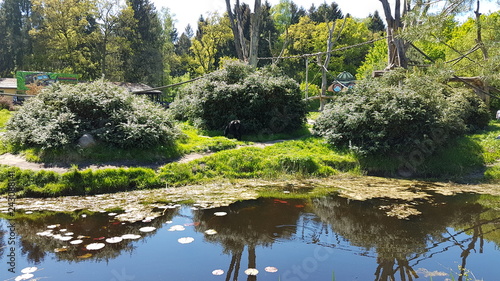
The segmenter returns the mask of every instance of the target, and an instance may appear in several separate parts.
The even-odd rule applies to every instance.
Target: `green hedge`
[[[299,86],[294,80],[284,75],[276,68],[269,67],[255,70],[250,66],[239,62],[230,62],[222,69],[212,73],[186,87],[171,105],[170,110],[171,114],[180,120],[188,120],[199,128],[207,130],[222,130],[229,121],[237,119],[241,120],[244,127],[245,133],[275,133],[290,132],[298,129],[305,123],[306,113],[306,104],[302,101]]]
[[[163,145],[172,145],[180,133],[163,109],[144,98],[131,94],[124,88],[102,81],[97,81],[92,83],[82,83],[75,85],[56,84],[46,88],[37,96],[29,99],[8,122],[6,135],[9,142],[23,146],[49,148],[67,146],[74,147],[81,136],[85,134],[90,134],[98,141],[118,147],[125,148],[148,148]]]
[[[327,106],[314,125],[315,134],[324,137],[331,145],[347,147],[363,155],[397,155],[409,153],[424,146],[431,147],[435,150],[444,145],[451,139],[487,126],[489,119],[489,113],[484,103],[471,91],[451,88],[429,77],[412,74],[408,78],[399,71],[395,71],[383,79],[362,81],[350,92],[337,98]]]

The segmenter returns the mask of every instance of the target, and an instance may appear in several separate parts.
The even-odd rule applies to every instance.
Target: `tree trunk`
[[[234,14],[232,12],[230,1],[231,0],[226,0],[226,7],[231,26],[232,31],[233,33],[236,52],[238,57],[241,61],[245,61],[246,59],[244,56],[243,48],[242,41],[240,37],[240,34],[238,25],[239,25],[236,21]],[[237,6],[239,3],[239,1],[237,1]],[[241,32],[241,36],[243,35]]]
[[[251,35],[250,48],[249,63],[254,67],[258,66],[257,65],[258,59],[257,61],[258,53],[258,47],[260,31],[261,11],[261,0],[255,0],[254,13],[252,14],[251,27]]]
[[[402,23],[401,18],[408,9],[408,5],[404,5],[403,10],[403,14],[401,14],[401,4],[400,0],[395,0],[395,13],[393,17],[388,0],[380,0],[383,6],[384,14],[386,19],[387,27],[388,58],[388,64],[387,69],[392,69],[396,67],[400,67],[407,68],[407,63],[408,63],[406,55],[407,45],[404,39],[398,37],[399,33],[402,28]]]
[[[328,24],[329,30],[329,34],[327,44],[327,51],[325,60],[323,64],[322,66],[321,64],[322,70],[322,78],[321,93],[321,97],[325,96],[326,95],[327,83],[327,68],[330,61],[331,56],[331,52],[333,45],[332,39],[333,35],[333,32],[335,28],[335,21],[330,29],[329,25]],[[325,100],[327,99],[320,98],[320,111],[323,111],[325,104]]]
[[[477,35],[476,42],[480,48],[482,52],[484,61],[485,60],[487,60],[489,56],[486,48],[483,42],[482,42],[481,23],[480,19],[481,13],[479,13],[480,2],[481,1],[477,0],[477,9],[475,12],[476,17]]]

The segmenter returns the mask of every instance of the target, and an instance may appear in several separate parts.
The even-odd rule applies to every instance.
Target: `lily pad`
[[[22,268],[21,273],[25,274],[29,274],[34,272],[38,270],[38,268],[36,267],[27,267],[23,269]]]
[[[157,228],[153,227],[143,227],[139,229],[139,231],[144,232],[151,232],[155,230]]]
[[[224,273],[225,272],[221,269],[217,269],[213,271],[212,270],[212,274],[217,276],[219,275],[223,275]]]
[[[226,216],[227,214],[227,212],[215,212],[214,215],[217,216]]]
[[[169,231],[184,231],[185,229],[185,227],[181,225],[173,225],[175,226],[171,226],[168,230]]]
[[[47,228],[52,229],[57,227],[61,225],[57,224],[54,224],[56,225],[48,225]]]
[[[110,237],[112,238],[107,238],[105,241],[108,243],[118,243],[122,241],[124,239],[121,237]]]
[[[133,234],[124,234],[126,235],[122,235],[121,238],[124,239],[138,239],[142,236],[141,235]]]
[[[253,268],[249,268],[244,271],[244,272],[246,275],[253,276],[257,275],[260,272],[257,269]]]
[[[58,252],[64,252],[68,250],[69,249],[62,247],[64,248],[57,248],[53,250],[57,253]]]
[[[184,244],[188,244],[193,242],[194,240],[194,238],[190,237],[182,237],[184,238],[179,238],[178,241],[179,243]]]
[[[101,249],[106,245],[103,243],[93,243],[86,245],[86,249],[89,250],[97,250]]]
[[[24,274],[16,277],[14,280],[17,281],[28,280],[34,277],[34,275],[30,273],[26,274]]]
[[[59,240],[64,241],[68,241],[73,239],[73,237],[71,236],[62,236],[58,238]]]
[[[273,267],[269,266],[264,269],[266,272],[274,273],[278,271],[279,270],[275,267]]]
[[[80,244],[84,241],[82,240],[74,240],[69,242],[71,243],[69,244],[78,245],[76,244]]]
[[[213,235],[217,234],[217,231],[213,229],[209,229],[205,231],[205,234],[209,235]]]

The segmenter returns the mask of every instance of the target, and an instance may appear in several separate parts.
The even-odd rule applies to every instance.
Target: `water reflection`
[[[403,220],[388,216],[386,206],[399,203],[386,200],[355,201],[335,196],[305,201],[301,200],[262,199],[236,203],[224,208],[191,211],[187,208],[162,210],[163,215],[147,222],[123,223],[106,213],[85,216],[82,212],[66,214],[58,213],[37,213],[17,219],[16,226],[22,252],[30,263],[41,263],[49,255],[55,255],[58,261],[80,262],[86,260],[93,260],[106,263],[126,253],[133,257],[136,247],[142,246],[127,240],[114,244],[108,244],[99,251],[88,251],[84,245],[112,237],[117,237],[127,234],[140,234],[142,240],[159,235],[165,236],[169,232],[159,231],[175,219],[180,217],[193,222],[186,225],[186,230],[203,237],[203,243],[196,244],[197,250],[210,249],[215,245],[228,257],[224,268],[226,281],[242,279],[247,268],[257,268],[262,271],[263,267],[259,260],[264,260],[277,244],[291,247],[284,266],[289,268],[308,258],[307,253],[292,252],[298,243],[317,246],[325,253],[344,251],[373,260],[371,271],[376,281],[395,280],[414,280],[424,275],[418,268],[425,262],[453,248],[461,250],[452,259],[460,264],[463,274],[471,256],[483,253],[486,240],[500,245],[500,211],[487,208],[476,202],[479,196],[465,195],[452,197],[436,196],[429,202],[416,202],[414,206],[421,214]],[[46,230],[48,225],[54,225],[53,234],[73,233],[72,237],[80,236],[85,243],[70,246],[67,241],[41,236],[36,233]],[[324,275],[307,278],[286,279],[286,268],[282,267],[280,273],[281,280],[330,280],[331,276]],[[138,231],[143,226],[157,227],[156,231],[145,233]],[[176,271],[191,272],[190,266],[187,262],[185,267],[177,267]],[[255,280],[266,277],[260,274],[256,276],[245,276],[246,280]],[[207,273],[200,273],[197,280],[208,280]],[[161,244],[178,242],[161,238]],[[227,216],[214,216],[215,212],[226,212]],[[211,229],[218,231],[215,235],[204,234]],[[347,271],[358,270],[354,263],[351,268],[341,269]],[[462,280],[463,276],[457,274],[457,279]],[[152,238],[150,243],[160,243]],[[276,275],[269,280],[279,280]],[[66,246],[66,250],[54,252]],[[212,252],[213,257],[220,254]]]
[[[248,265],[242,269],[257,268],[256,246],[270,247],[277,239],[288,239],[296,233],[296,229],[295,225],[305,206],[302,200],[288,201],[275,199],[273,200],[259,200],[242,202],[231,205],[229,208],[223,208],[224,211],[229,212],[227,216],[218,217],[213,215],[214,210],[203,211],[197,212],[195,216],[196,220],[203,222],[195,229],[200,232],[204,232],[209,229],[214,229],[218,231],[217,235],[207,236],[206,241],[219,244],[223,247],[223,252],[231,256],[231,260],[227,271],[226,280],[237,280],[240,273],[242,256],[245,248],[247,248],[248,258]],[[256,276],[249,275],[246,280],[256,280]],[[279,227],[284,225],[291,225],[291,228]]]
[[[121,222],[106,212],[88,215],[83,212],[67,213],[42,212],[33,214],[16,219],[16,226],[15,230],[20,238],[19,241],[22,255],[25,255],[30,263],[38,264],[44,260],[49,253],[55,253],[58,260],[72,261],[77,262],[89,258],[99,261],[105,261],[115,258],[124,252],[132,253],[134,249],[130,240],[125,240],[121,243],[112,244],[108,244],[102,249],[98,251],[90,251],[85,248],[85,245],[92,243],[104,242],[106,238],[115,237],[120,237],[126,234],[134,234],[143,237],[154,235],[154,232],[146,233],[139,232],[139,229],[144,226],[151,226],[159,228],[167,221],[172,219],[178,212],[174,209],[165,210],[163,215],[155,219],[145,222],[141,221],[133,223],[125,222]],[[81,239],[84,243],[77,245],[71,245],[66,241],[62,241],[53,237],[58,234],[70,237],[74,240]],[[40,233],[49,230],[51,234],[50,236],[40,235]]]
[[[427,202],[417,205],[421,214],[408,220],[402,220],[387,216],[382,206],[388,204],[382,200],[374,200],[367,202],[353,201],[338,197],[332,197],[314,200],[313,205],[316,213],[322,221],[328,223],[334,231],[349,241],[353,245],[376,251],[378,266],[375,271],[376,281],[390,280],[413,280],[419,277],[414,268],[424,259],[430,259],[435,254],[448,249],[440,247],[441,244],[451,241],[463,250],[457,260],[461,260],[461,273],[458,280],[462,280],[464,271],[467,265],[467,258],[472,250],[479,248],[481,254],[486,234],[497,232],[497,237],[500,224],[500,212],[486,209],[479,204],[469,203],[474,201],[479,196],[471,195],[450,198],[436,196],[433,202]],[[461,241],[455,238],[462,232],[467,232],[471,237]],[[452,235],[447,228],[453,228],[461,231]],[[493,241],[498,244],[500,240]],[[485,226],[489,231],[484,231]]]

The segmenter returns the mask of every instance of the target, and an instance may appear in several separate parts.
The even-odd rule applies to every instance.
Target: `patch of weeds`
[[[186,135],[178,141],[179,150],[184,154],[195,152],[213,152],[230,149],[236,148],[237,145],[242,145],[246,143],[238,141],[219,136],[213,135],[213,137],[207,136],[202,132],[185,122],[179,126],[182,130],[182,132]],[[209,135],[214,134],[211,131]]]
[[[500,183],[500,163],[493,166],[487,167],[486,171],[484,173],[484,181],[487,183]]]

